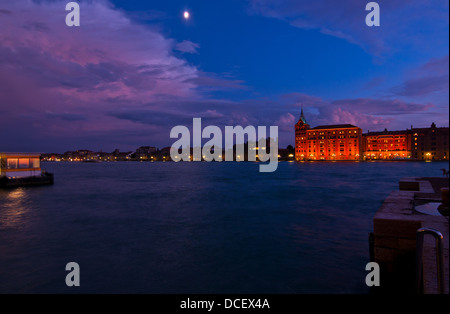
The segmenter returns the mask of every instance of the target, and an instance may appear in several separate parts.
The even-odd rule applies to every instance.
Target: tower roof
[[[305,124],[307,124],[306,119],[303,112],[303,104],[301,107],[301,111],[300,120]]]

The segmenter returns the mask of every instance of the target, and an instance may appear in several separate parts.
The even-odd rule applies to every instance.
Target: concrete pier
[[[435,209],[443,203],[443,193],[441,189],[449,186],[448,178],[404,178],[399,183],[399,190],[391,192],[375,215],[373,222],[373,260],[380,265],[381,286],[379,291],[390,293],[417,293],[416,284],[416,238],[418,228],[432,228],[438,230],[444,236],[444,285],[445,293],[449,294],[449,232],[448,201],[447,197],[447,217],[442,214],[442,205],[439,210]],[[424,240],[423,253],[423,283],[420,288],[423,294],[439,294],[436,262],[435,239],[431,236],[426,236]]]

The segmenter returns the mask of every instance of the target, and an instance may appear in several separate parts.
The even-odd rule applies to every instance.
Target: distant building
[[[119,152],[115,154],[114,158],[118,161],[126,161],[131,160],[131,156],[133,155],[133,152]]]
[[[40,160],[40,154],[30,153],[0,153],[0,177],[20,178],[23,177],[40,176],[42,172],[41,173]]]
[[[64,160],[71,161],[79,161],[92,160],[97,159],[97,155],[93,151],[87,150],[79,150],[75,151],[68,151],[64,153],[62,157]]]
[[[363,158],[367,160],[403,159],[407,159],[411,158],[411,130],[399,131],[389,131],[386,129],[382,132],[369,132],[362,135],[363,143]]]
[[[142,146],[137,149],[135,154],[136,158],[141,159],[150,159],[153,154],[157,152],[157,148],[156,147],[148,146]]]
[[[278,157],[279,161],[293,161],[294,159],[294,151],[292,151],[288,148],[284,149],[283,148],[279,148],[278,151]]]
[[[222,160],[225,160],[227,153],[231,156],[232,154],[232,159],[236,161],[260,161],[259,154],[265,155],[271,153],[271,142],[278,144],[277,140],[269,138],[264,139],[260,138],[257,142],[252,141],[239,144],[234,144],[233,147],[223,152]],[[278,152],[278,158],[281,158],[281,154],[287,153],[287,151],[284,151],[277,146]],[[242,155],[238,154],[238,150],[241,150]],[[263,146],[259,147],[260,143]],[[287,154],[286,157],[287,159],[289,154]]]
[[[359,127],[349,124],[332,125],[318,126],[311,129],[304,116],[302,108],[300,119],[295,126],[295,157],[296,161],[307,160],[358,160],[362,159],[362,131]]]
[[[160,160],[165,161],[171,161],[171,157],[170,153],[171,147],[165,147],[158,151]]]
[[[438,128],[433,122],[430,128],[412,128],[411,132],[412,134],[411,140],[412,154],[411,152],[412,158],[420,160],[449,160],[449,127],[442,127]]]
[[[302,108],[300,118],[295,126],[295,160],[299,161],[306,160],[385,160],[403,159],[424,160],[449,160],[449,127],[437,127],[434,122],[429,128],[413,128],[399,131],[395,131],[369,132],[363,134],[359,127],[349,124],[317,126],[313,128],[307,123]]]

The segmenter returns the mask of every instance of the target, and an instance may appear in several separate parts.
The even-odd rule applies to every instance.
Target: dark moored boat
[[[19,178],[15,178],[1,177],[0,180],[0,188],[6,188],[26,186],[39,185],[47,185],[52,184],[54,183],[53,174],[51,173],[43,173],[39,176],[35,176]]]

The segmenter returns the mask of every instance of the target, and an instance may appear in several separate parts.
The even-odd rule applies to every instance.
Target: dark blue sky
[[[298,119],[302,104],[310,125],[349,123],[360,126],[363,130],[404,129],[411,126],[426,127],[435,122],[440,126],[448,126],[449,45],[448,1],[378,1],[381,9],[381,27],[368,27],[365,23],[367,1],[355,0],[334,1],[330,0],[306,1],[295,0],[149,1],[98,0],[80,1],[81,27],[65,26],[65,1],[0,1],[0,110],[0,151],[50,151],[61,152],[83,148],[108,151],[115,149],[132,150],[141,145],[170,146],[173,141],[169,136],[170,129],[179,124],[190,126],[194,117],[202,117],[205,125],[279,125],[281,147],[294,143],[293,126]],[[188,20],[183,18],[183,11],[191,12]]]
[[[354,91],[354,81],[366,80],[368,76],[376,76],[378,71],[372,60],[372,56],[366,53],[359,47],[338,38],[322,34],[314,30],[306,30],[294,27],[283,21],[269,18],[252,13],[247,1],[158,1],[149,5],[149,1],[114,1],[116,7],[138,14],[153,14],[156,18],[144,22],[159,28],[164,35],[179,41],[188,40],[199,44],[198,54],[180,56],[196,66],[202,71],[221,74],[227,73],[237,79],[245,81],[250,93],[228,96],[245,97],[272,96],[285,93],[306,91],[327,97],[342,97],[345,92],[341,90],[342,86]],[[182,17],[185,9],[191,13],[190,19],[186,21]],[[359,15],[363,24],[366,13],[363,7]],[[353,83],[343,86],[342,76]],[[340,88],[336,89],[337,84]]]

